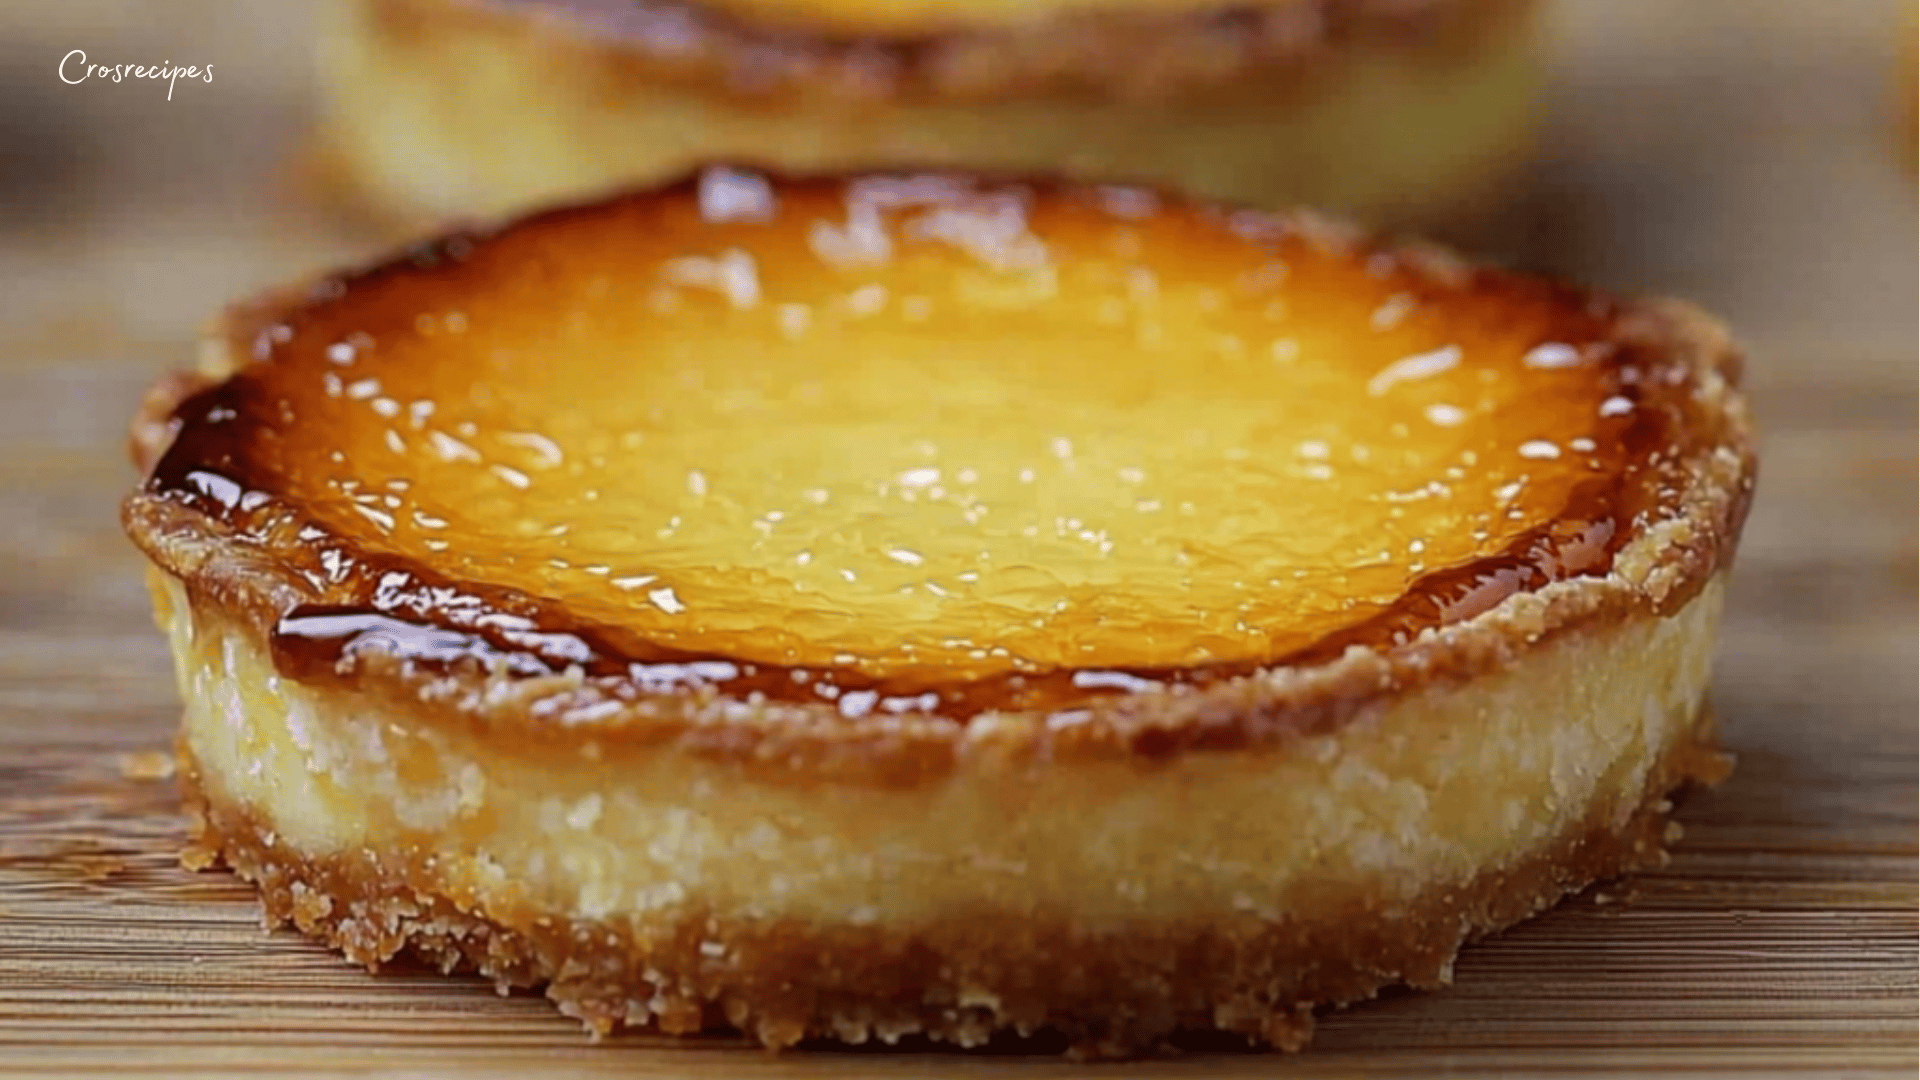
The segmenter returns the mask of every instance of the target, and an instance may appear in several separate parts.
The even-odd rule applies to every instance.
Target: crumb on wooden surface
[[[171,779],[175,772],[175,761],[171,754],[162,750],[143,750],[123,755],[120,764],[120,771],[126,779],[144,781],[158,781]]]

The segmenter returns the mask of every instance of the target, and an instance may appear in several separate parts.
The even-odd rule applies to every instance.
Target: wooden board
[[[1728,785],[1684,808],[1688,835],[1671,869],[1569,904],[1466,954],[1449,992],[1397,996],[1329,1018],[1306,1056],[1215,1055],[1111,1068],[1124,1076],[1538,1075],[1913,1075],[1916,1065],[1916,225],[1914,184],[1892,124],[1897,4],[1790,0],[1563,1],[1552,22],[1560,60],[1538,261],[1619,287],[1688,294],[1728,316],[1752,347],[1751,383],[1765,428],[1762,484],[1732,596],[1715,695],[1742,764]],[[223,874],[188,874],[173,863],[181,828],[167,782],[142,778],[177,716],[167,662],[114,511],[129,480],[121,427],[146,381],[190,358],[194,326],[228,297],[364,250],[291,193],[281,172],[303,120],[303,4],[208,0],[0,3],[0,207],[0,602],[0,1075],[311,1076],[357,1071],[395,1076],[1058,1076],[1081,1071],[1051,1059],[832,1052],[771,1057],[720,1039],[678,1043],[636,1036],[595,1047],[536,997],[498,998],[476,981],[405,972],[370,977],[289,933],[263,934],[250,894]],[[58,84],[57,57],[79,46],[100,62],[214,62],[216,83],[179,86],[170,103],[150,84]]]

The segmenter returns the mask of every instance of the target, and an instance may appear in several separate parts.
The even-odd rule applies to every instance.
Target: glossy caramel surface
[[[1515,591],[1605,569],[1635,520],[1662,513],[1686,393],[1685,371],[1621,345],[1613,301],[1490,271],[1436,272],[1404,257],[1314,241],[1282,217],[1186,207],[1136,189],[1075,189],[924,176],[789,182],[718,168],[676,188],[537,217],[487,237],[455,237],[373,270],[340,278],[237,327],[241,371],[178,407],[179,433],[148,489],[219,518],[301,570],[316,600],[282,620],[283,659],[295,673],[359,648],[393,649],[434,663],[474,656],[528,674],[581,666],[659,686],[705,681],[854,707],[956,711],[1115,692],[1310,659],[1477,614]]]

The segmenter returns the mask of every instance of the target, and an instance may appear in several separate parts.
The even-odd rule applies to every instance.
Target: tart
[[[707,160],[741,159],[799,171],[914,167],[1062,171],[1095,179],[1159,183],[1226,200],[1266,206],[1313,205],[1354,215],[1372,225],[1485,238],[1524,183],[1541,105],[1532,0],[715,0],[700,5],[644,0],[332,0],[326,11],[320,61],[326,170],[354,202],[404,226],[513,212],[621,184],[663,182]]]
[[[1623,299],[1376,242],[1317,217],[1222,208],[1141,189],[945,174],[784,177],[717,165],[678,182],[422,244],[395,259],[236,307],[210,337],[199,370],[156,387],[133,429],[144,482],[125,504],[187,702],[179,759],[200,824],[194,862],[223,861],[259,885],[268,910],[372,968],[404,951],[546,994],[593,1029],[736,1027],[768,1045],[924,1036],[974,1046],[1000,1031],[1055,1031],[1085,1053],[1142,1052],[1187,1029],[1221,1029],[1281,1048],[1305,1043],[1315,1006],[1446,981],[1457,949],[1598,879],[1662,863],[1673,791],[1723,772],[1704,704],[1722,593],[1754,478],[1737,355],[1719,325],[1683,303]]]

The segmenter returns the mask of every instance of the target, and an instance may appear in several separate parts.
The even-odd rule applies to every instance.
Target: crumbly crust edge
[[[731,1027],[776,1050],[809,1038],[893,1043],[907,1034],[962,1046],[982,1046],[996,1031],[1064,1033],[1074,1057],[1131,1057],[1161,1049],[1177,1032],[1226,1031],[1274,1048],[1297,1052],[1311,1040],[1316,1008],[1365,1001],[1392,984],[1430,990],[1449,984],[1460,947],[1537,914],[1595,882],[1665,865],[1680,831],[1669,795],[1690,784],[1716,784],[1731,762],[1713,748],[1711,712],[1703,707],[1690,733],[1663,755],[1635,811],[1622,827],[1597,810],[1569,834],[1510,866],[1486,869],[1463,887],[1443,882],[1400,912],[1384,913],[1364,896],[1316,920],[1224,927],[1215,920],[1092,936],[1044,920],[966,921],[922,929],[735,924],[696,912],[658,921],[584,921],[529,906],[515,894],[444,889],[421,852],[377,851],[313,858],[293,850],[249,810],[220,796],[181,743],[181,782],[192,826],[182,864],[198,871],[222,862],[259,888],[268,927],[289,923],[373,971],[404,953],[446,972],[475,971],[502,989],[537,987],[597,1038],[625,1027],[683,1034]],[[968,986],[997,987],[983,999]]]
[[[1355,647],[1322,665],[1271,668],[1187,693],[1138,694],[1094,699],[1070,718],[1042,712],[986,712],[962,724],[938,715],[843,715],[832,703],[743,702],[717,694],[637,692],[572,673],[537,679],[463,670],[432,672],[390,656],[370,652],[356,658],[355,687],[404,700],[422,721],[474,724],[493,735],[611,737],[635,744],[676,744],[703,754],[825,779],[904,786],[949,773],[963,761],[1010,767],[1074,760],[1161,759],[1185,752],[1250,750],[1326,733],[1394,699],[1503,670],[1558,635],[1676,611],[1731,563],[1752,494],[1756,469],[1751,418],[1738,386],[1743,358],[1723,326],[1690,304],[1672,299],[1635,300],[1620,324],[1624,344],[1654,347],[1690,369],[1696,382],[1693,419],[1719,429],[1724,437],[1685,462],[1685,485],[1674,517],[1634,536],[1620,550],[1608,575],[1568,579],[1513,596],[1471,619],[1428,630],[1390,650]],[[265,639],[283,613],[311,599],[305,584],[269,552],[234,540],[220,522],[174,502],[136,491],[122,505],[127,533],[159,569],[184,580],[192,605],[213,607]],[[196,373],[169,375],[148,392],[132,424],[130,449],[145,476],[178,430],[171,413],[185,398],[245,365],[257,332],[311,297],[313,289],[297,286],[236,307],[212,327]],[[1343,226],[1300,212],[1265,216],[1313,242],[1355,257],[1382,250],[1441,279],[1461,272],[1463,263],[1445,250],[1424,246],[1380,248]]]

